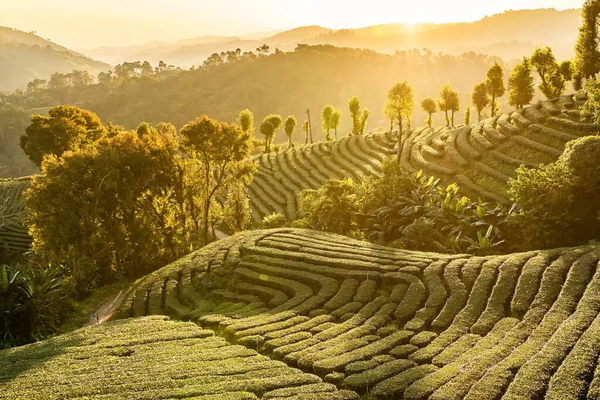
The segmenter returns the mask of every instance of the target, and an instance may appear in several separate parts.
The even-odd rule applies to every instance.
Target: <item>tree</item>
[[[455,113],[459,111],[460,107],[460,99],[457,92],[453,91],[452,91],[449,98],[449,103],[447,103],[447,106],[451,112],[451,126],[454,127],[454,119]]]
[[[557,63],[550,47],[536,49],[530,59],[530,62],[532,66],[537,72],[541,80],[539,88],[543,95],[549,99],[557,97],[564,91],[565,85],[565,76],[561,72],[561,66]],[[570,78],[570,71],[567,71],[567,63],[562,68],[566,70],[564,72],[567,78]]]
[[[285,132],[288,137],[288,143],[289,149],[293,147],[292,137],[295,130],[297,124],[297,120],[294,116],[291,116],[287,117],[284,123],[284,128]]]
[[[457,103],[459,99],[457,94],[452,88],[451,84],[447,83],[442,87],[440,91],[440,95],[438,101],[438,105],[440,110],[445,112],[446,122],[446,126],[449,127],[451,126],[451,121],[447,112],[452,111],[453,115],[458,110],[459,106]]]
[[[600,15],[600,3],[596,0],[585,0],[582,11],[582,24],[579,29],[579,34],[575,49],[574,71],[575,89],[579,91],[582,87],[582,80],[593,76],[600,72],[600,51],[598,47],[598,39],[599,35],[598,26],[598,15]]]
[[[364,134],[366,127],[367,121],[370,115],[370,113],[368,109],[364,109],[361,115],[360,122],[360,127],[359,134],[362,135]]]
[[[308,129],[310,141],[311,144],[313,144],[312,125],[311,118],[310,109],[306,109],[306,112],[308,120]]]
[[[265,152],[268,153],[271,151],[271,145],[273,141],[276,132],[282,125],[283,121],[280,115],[274,114],[266,116],[260,128],[260,132],[265,136]]]
[[[270,144],[273,138],[275,133],[275,129],[273,125],[270,121],[266,120],[264,120],[261,124],[260,129],[261,135],[262,133],[265,137],[265,153],[269,153],[270,151]]]
[[[467,107],[464,116],[464,124],[466,125],[470,125],[471,123],[471,105],[467,103]]]
[[[236,233],[241,232],[249,228],[251,224],[250,209],[250,204],[246,187],[241,184],[233,184],[229,189],[227,193],[227,199],[224,205],[223,212],[223,218],[225,223],[231,232]]]
[[[358,135],[360,131],[360,102],[357,96],[353,96],[349,101],[349,108],[350,114],[352,121],[352,135]]]
[[[519,109],[530,103],[534,96],[534,81],[531,72],[532,72],[529,60],[524,57],[522,62],[517,64],[510,75],[508,83],[509,95],[509,105]]]
[[[254,116],[252,112],[248,109],[247,109],[240,111],[238,118],[238,123],[243,131],[248,134],[253,135],[254,131]]]
[[[491,111],[491,117],[495,116],[497,108],[496,102],[497,98],[502,97],[506,90],[503,79],[503,71],[501,67],[496,61],[493,66],[489,69],[487,73],[486,86],[487,92],[491,97],[490,107]]]
[[[189,156],[199,161],[204,180],[203,185],[204,214],[203,223],[203,243],[208,243],[208,222],[211,204],[216,195],[227,190],[232,184],[248,184],[252,178],[255,168],[252,162],[245,160],[250,155],[251,138],[250,134],[242,131],[240,127],[234,124],[220,123],[204,116],[184,126],[181,130],[183,148]],[[269,116],[264,121],[274,126],[272,121],[282,120],[279,116]]]
[[[331,117],[335,110],[331,105],[326,105],[322,110],[321,114],[322,126],[328,137],[330,136],[331,122]]]
[[[428,114],[428,118],[427,121],[429,128],[432,128],[432,115],[437,112],[437,105],[434,99],[430,97],[427,98],[423,100],[422,99],[421,106],[422,110]]]
[[[342,114],[340,110],[335,110],[332,114],[330,118],[330,126],[334,131],[335,137],[337,140],[338,134],[337,136],[337,131],[340,123]]]
[[[309,121],[305,121],[302,126],[302,129],[305,133],[305,144],[308,144],[309,136],[309,132],[310,126]]]
[[[139,135],[134,132],[126,132],[110,138],[101,138],[95,145],[68,152],[59,158],[53,155],[46,157],[42,165],[43,174],[35,176],[26,195],[27,223],[31,230],[34,251],[54,265],[62,265],[63,274],[73,282],[78,293],[82,295],[97,286],[122,277],[134,278],[163,266],[189,251],[191,242],[186,234],[178,201],[180,190],[178,169],[177,144],[172,138],[154,133]]]
[[[40,166],[45,156],[50,155],[60,156],[68,150],[78,150],[98,140],[106,134],[106,130],[95,113],[72,106],[58,106],[48,110],[48,117],[40,115],[31,116],[31,123],[26,129],[25,133],[20,140],[21,147],[25,153],[36,165]]]
[[[482,111],[489,105],[490,101],[487,91],[485,82],[475,85],[472,95],[472,102],[476,109],[478,114],[478,121],[481,121],[482,117]]]
[[[397,122],[399,127],[399,135],[403,134],[403,118],[409,119],[414,110],[414,96],[412,87],[405,81],[395,85],[388,91],[387,95],[386,114],[393,115]]]

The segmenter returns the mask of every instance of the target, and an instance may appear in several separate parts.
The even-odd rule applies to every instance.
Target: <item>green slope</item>
[[[195,323],[235,343],[319,376],[344,388],[379,399],[462,399],[539,398],[562,399],[598,398],[600,393],[600,374],[597,369],[600,350],[600,247],[594,246],[488,257],[452,256],[396,250],[356,241],[341,236],[297,229],[281,229],[253,232],[222,240],[142,279],[133,286],[120,310],[120,317],[166,314]]]

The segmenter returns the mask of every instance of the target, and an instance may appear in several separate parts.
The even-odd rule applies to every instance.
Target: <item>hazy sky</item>
[[[358,1],[354,0],[0,0],[0,26],[6,26],[28,31],[35,31],[41,36],[72,48],[83,48],[104,45],[121,45],[138,44],[156,40],[170,41],[204,35],[240,35],[248,33],[287,29],[304,25],[319,25],[334,29],[366,26],[375,24],[395,22],[446,22],[471,21],[510,9],[537,8],[555,8],[559,9],[580,8],[585,0],[504,0],[500,1],[468,0],[439,1],[375,0]]]

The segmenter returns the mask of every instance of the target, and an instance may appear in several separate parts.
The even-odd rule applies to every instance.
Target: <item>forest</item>
[[[457,56],[420,50],[383,54],[370,50],[301,44],[287,53],[264,44],[253,51],[234,50],[211,55],[201,66],[184,69],[164,63],[126,62],[96,76],[77,70],[31,81],[26,89],[0,95],[0,305],[1,309],[0,374],[12,399],[36,397],[137,398],[141,389],[151,398],[316,399],[394,399],[600,398],[598,355],[600,351],[600,248],[600,171],[600,88],[599,1],[585,0],[573,59],[558,59],[551,47],[538,47],[524,57],[506,64],[501,58],[472,53]],[[101,386],[90,388],[77,385],[99,371]],[[109,373],[113,368],[137,371],[116,379]]]

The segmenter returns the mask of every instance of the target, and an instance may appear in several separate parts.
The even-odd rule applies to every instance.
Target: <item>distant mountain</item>
[[[102,71],[110,69],[110,65],[105,63],[93,60],[81,54],[42,38],[33,33],[28,33],[10,28],[0,27],[0,77],[0,91],[7,90],[24,89],[29,82],[36,78],[47,79],[55,72],[66,73],[75,70],[86,70],[95,75]]]
[[[469,23],[435,24],[431,23],[415,24],[397,23],[371,26],[357,29],[333,30],[318,26],[301,27],[277,33],[252,34],[240,37],[208,36],[183,40],[171,44],[159,43],[125,47],[103,47],[81,52],[113,64],[129,61],[148,61],[154,64],[162,61],[185,68],[202,63],[211,53],[233,50],[251,51],[264,44],[285,51],[293,50],[298,44],[331,44],[339,47],[368,48],[379,52],[392,53],[398,50],[421,49],[426,48],[436,53],[458,54],[471,51],[482,52],[508,59],[520,58],[529,54],[538,46],[551,46],[559,59],[571,58],[581,18],[579,9],[560,11],[551,9],[509,11]]]

